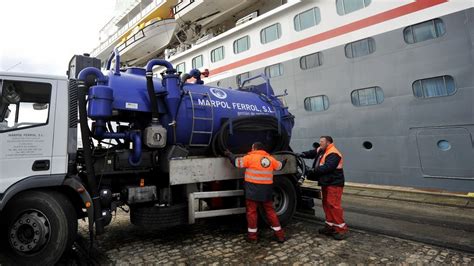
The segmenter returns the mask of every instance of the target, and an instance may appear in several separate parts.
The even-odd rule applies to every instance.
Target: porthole
[[[363,147],[368,150],[371,150],[373,148],[373,144],[371,142],[367,141],[366,141],[364,142],[363,143]]]
[[[448,141],[444,140],[439,140],[437,144],[438,148],[442,151],[447,151],[451,149],[451,145]]]

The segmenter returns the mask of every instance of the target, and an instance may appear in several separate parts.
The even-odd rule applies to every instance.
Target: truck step
[[[241,214],[245,213],[246,209],[245,207],[233,208],[215,210],[201,211],[195,211],[195,206],[196,208],[195,199],[220,198],[223,197],[240,197],[244,195],[244,190],[226,190],[224,191],[195,192],[189,194],[188,200],[189,216],[188,220],[189,224],[194,224],[196,219],[221,216],[237,214]]]

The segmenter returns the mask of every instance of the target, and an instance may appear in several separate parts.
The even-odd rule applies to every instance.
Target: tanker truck
[[[120,68],[120,55],[113,52],[103,73],[100,60],[84,55],[76,55],[71,59],[68,71],[68,78],[34,74],[0,73],[0,214],[2,251],[19,263],[51,264],[57,262],[73,243],[77,234],[79,218],[87,221],[91,239],[105,232],[117,207],[130,209],[130,223],[149,228],[159,228],[194,223],[197,219],[227,215],[241,214],[245,212],[242,171],[233,167],[223,155],[226,148],[239,155],[247,152],[254,141],[261,141],[279,160],[288,159],[286,167],[274,175],[274,202],[277,213],[283,225],[288,223],[301,200],[302,191],[298,184],[303,175],[302,160],[288,152],[294,119],[282,99],[283,95],[275,95],[268,79],[262,75],[245,80],[238,89],[211,87],[203,84],[199,70],[193,70],[189,73],[178,73],[169,62],[159,59],[150,60],[144,68]],[[259,85],[248,85],[253,78],[263,80]],[[153,70],[157,67],[164,69],[157,78]]]

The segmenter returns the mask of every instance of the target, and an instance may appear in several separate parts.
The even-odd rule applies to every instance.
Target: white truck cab
[[[13,189],[13,185],[27,178],[36,178],[40,177],[44,180],[50,179],[54,181],[56,175],[63,176],[67,173],[68,163],[68,119],[69,109],[67,83],[66,77],[39,75],[30,75],[4,72],[0,72],[0,148],[2,152],[0,156],[0,193],[2,200],[6,196],[9,189]]]

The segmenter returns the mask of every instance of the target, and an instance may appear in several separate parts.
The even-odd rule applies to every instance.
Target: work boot
[[[252,233],[254,232],[250,233],[250,231],[247,235],[246,240],[249,244],[250,243],[254,244],[258,242],[258,238],[257,233]]]
[[[329,236],[333,235],[335,232],[335,231],[332,227],[328,226],[326,226],[324,227],[319,229],[318,232],[320,234],[326,235]]]
[[[335,240],[343,240],[347,238],[348,236],[348,232],[336,232],[332,235]]]
[[[276,231],[274,231],[274,235],[277,242],[279,243],[283,243],[287,240],[286,239],[283,229]]]

